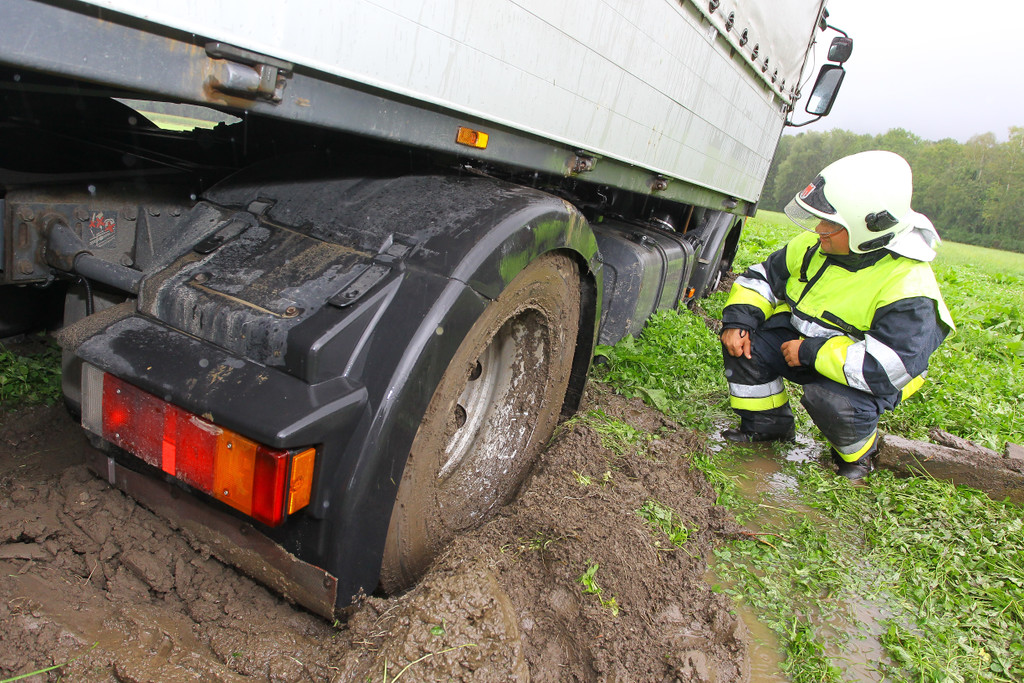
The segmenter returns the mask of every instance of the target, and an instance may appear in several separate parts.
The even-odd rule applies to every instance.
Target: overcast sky
[[[974,135],[992,131],[1000,141],[1006,141],[1009,126],[1024,126],[1024,74],[1019,65],[1024,44],[1024,0],[979,0],[969,3],[946,0],[829,0],[830,23],[847,32],[854,41],[853,57],[845,64],[847,73],[837,102],[829,116],[804,128],[789,128],[786,132],[823,131],[839,128],[859,133],[879,134],[893,128],[903,128],[929,141],[952,137],[962,143]],[[819,47],[826,47],[836,32],[819,33]],[[802,98],[795,118],[797,122],[807,119]],[[804,88],[805,98],[810,88],[810,82]],[[823,61],[817,59],[815,73]]]

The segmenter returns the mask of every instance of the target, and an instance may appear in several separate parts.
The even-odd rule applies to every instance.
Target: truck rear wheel
[[[528,265],[485,310],[465,337],[435,390],[411,448],[390,520],[381,573],[381,586],[388,591],[400,590],[416,581],[439,551],[458,534],[481,523],[516,494],[537,456],[555,429],[568,384],[580,318],[580,284],[577,266],[567,255],[547,254]]]

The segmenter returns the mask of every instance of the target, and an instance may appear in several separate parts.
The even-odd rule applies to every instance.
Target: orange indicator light
[[[489,138],[488,134],[483,132],[464,127],[459,127],[455,141],[460,144],[480,149],[484,149],[487,147]]]
[[[315,450],[311,448],[294,455],[292,459],[292,464],[289,489],[288,514],[309,505],[310,500],[315,460]]]

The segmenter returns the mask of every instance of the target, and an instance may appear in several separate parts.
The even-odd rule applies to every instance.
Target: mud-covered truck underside
[[[325,616],[362,593],[408,586],[452,536],[478,523],[514,496],[558,420],[578,407],[595,345],[637,333],[654,310],[674,308],[713,288],[733,257],[744,217],[753,213],[786,116],[799,95],[799,76],[824,7],[822,2],[569,1],[313,2],[300,11],[277,3],[226,1],[204,5],[135,0],[60,1],[6,0],[0,14],[0,338],[48,326],[64,345],[64,395],[99,449],[90,456],[98,473],[202,539],[219,556]]]

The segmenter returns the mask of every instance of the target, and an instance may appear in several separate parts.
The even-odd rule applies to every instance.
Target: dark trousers
[[[895,408],[898,397],[888,398],[878,397],[849,387],[827,378],[808,367],[789,367],[781,351],[781,343],[801,338],[792,327],[775,325],[751,333],[751,359],[733,357],[723,350],[726,378],[729,383],[733,407],[740,418],[740,428],[745,431],[774,435],[785,433],[793,427],[794,419],[780,378],[803,385],[803,395],[801,403],[824,436],[842,457],[852,456],[873,443],[878,421],[884,411]],[[782,395],[775,394],[775,407],[750,409],[751,401],[739,398],[756,394],[761,387],[771,387],[775,382]],[[759,396],[774,389],[764,389]]]

